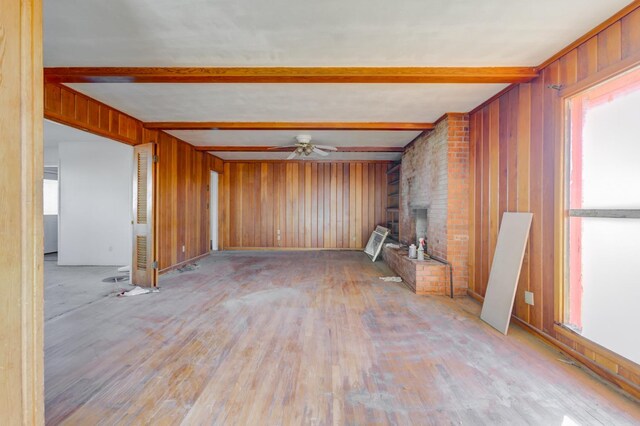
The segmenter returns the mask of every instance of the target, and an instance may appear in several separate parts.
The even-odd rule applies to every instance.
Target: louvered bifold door
[[[133,257],[131,269],[131,284],[149,287],[156,286],[156,275],[154,269],[154,242],[153,211],[154,153],[154,144],[150,143],[134,146],[133,207]]]

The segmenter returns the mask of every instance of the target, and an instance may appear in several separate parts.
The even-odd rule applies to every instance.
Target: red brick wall
[[[469,132],[469,114],[448,114],[448,193],[447,216],[447,260],[453,264],[454,295],[465,296],[468,285],[469,275],[468,269],[469,255],[468,241],[469,237]]]
[[[414,208],[428,208],[427,249],[428,254],[447,260],[453,264],[454,295],[465,296],[468,285],[468,252],[469,154],[469,119],[467,114],[449,113],[437,123],[433,131],[417,140],[402,156],[402,169],[400,215],[400,240],[406,244],[415,243],[415,230],[412,214]],[[445,290],[449,295],[449,286]]]

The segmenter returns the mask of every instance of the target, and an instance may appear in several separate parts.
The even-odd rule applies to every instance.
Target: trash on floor
[[[117,294],[117,296],[121,296],[126,297],[135,296],[143,294],[152,293],[158,293],[159,291],[158,289],[154,289],[144,288],[137,286],[132,289],[128,291],[124,291],[124,290]]]
[[[130,280],[129,279],[129,275],[117,275],[119,276],[114,276],[108,277],[102,280],[102,282],[111,283],[116,283],[126,281]]]
[[[402,278],[397,276],[392,276],[388,277],[380,277],[378,278],[386,282],[402,282]]]
[[[199,265],[195,263],[191,263],[183,266],[179,268],[177,268],[177,271],[182,272],[186,272],[195,270],[199,268]]]
[[[130,272],[130,265],[125,265],[127,266],[120,267],[118,268],[118,272]]]
[[[392,243],[389,243],[385,244],[385,247],[389,248],[398,249],[401,247],[400,244]]]

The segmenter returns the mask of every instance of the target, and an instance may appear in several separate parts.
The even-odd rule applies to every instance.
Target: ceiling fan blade
[[[298,155],[297,153],[298,152],[294,150],[287,158],[287,160],[291,160],[292,159]]]
[[[326,150],[332,151],[336,151],[339,150],[335,147],[331,146],[318,145],[315,145],[315,147],[320,148]]]
[[[273,146],[267,149],[270,150],[285,148],[292,147],[296,147],[299,145],[295,144],[293,145],[275,146]]]
[[[314,146],[312,150],[314,152],[318,154],[323,156],[327,156],[329,154],[319,149],[315,146]]]

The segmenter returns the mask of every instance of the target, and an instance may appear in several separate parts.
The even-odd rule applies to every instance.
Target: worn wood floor
[[[382,282],[377,277],[391,273],[381,261],[373,264],[360,252],[233,253],[216,254],[201,262],[198,271],[170,274],[161,280],[161,292],[128,298],[98,297],[48,319],[45,326],[45,370],[46,418],[48,424],[220,424],[255,425],[344,424],[587,425],[591,424],[620,425],[640,423],[640,406],[573,365],[556,351],[514,326],[506,338],[478,320],[480,306],[469,299],[451,301],[447,298],[416,296],[400,284]],[[55,275],[55,267],[50,265],[45,277]],[[54,290],[45,304],[55,303]]]

